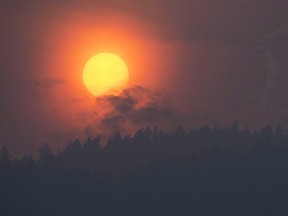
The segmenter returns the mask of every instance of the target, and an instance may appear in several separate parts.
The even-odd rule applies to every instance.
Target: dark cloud
[[[151,126],[156,125],[164,127],[170,127],[173,125],[177,124],[178,118],[179,113],[175,110],[174,110],[172,105],[169,101],[167,95],[158,92],[154,92],[139,86],[134,87],[126,89],[120,95],[116,96],[111,96],[101,97],[96,100],[96,105],[102,107],[107,106],[108,110],[101,116],[99,127],[103,130],[113,131],[118,130],[124,132],[140,127]]]
[[[58,143],[62,146],[69,140],[79,138],[84,140],[88,138],[86,137],[100,135],[103,139],[103,143],[104,145],[107,138],[117,131],[121,132],[123,134],[132,134],[137,130],[148,126],[152,127],[156,126],[165,130],[173,129],[178,125],[187,123],[188,119],[196,122],[194,119],[176,110],[170,100],[171,97],[169,95],[139,86],[135,86],[126,89],[120,94],[116,96],[105,96],[96,98],[93,106],[88,108],[84,108],[77,113],[75,122],[66,128],[62,127],[55,127],[46,141],[50,143]]]

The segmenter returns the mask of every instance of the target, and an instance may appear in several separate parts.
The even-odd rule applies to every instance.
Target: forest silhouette
[[[220,215],[224,216],[262,215],[275,215],[279,216],[288,214],[287,202],[288,190],[288,137],[283,131],[281,125],[274,128],[268,125],[258,131],[252,132],[241,128],[235,123],[225,128],[204,126],[197,130],[189,131],[180,126],[169,132],[163,131],[157,127],[140,129],[133,135],[125,135],[115,132],[108,140],[106,145],[102,146],[100,137],[89,137],[84,143],[77,140],[70,142],[58,153],[52,152],[48,144],[43,145],[39,151],[39,159],[35,159],[30,155],[26,155],[21,158],[12,158],[4,145],[0,151],[0,215],[38,215],[42,216],[61,215],[77,216],[81,215],[152,216]]]

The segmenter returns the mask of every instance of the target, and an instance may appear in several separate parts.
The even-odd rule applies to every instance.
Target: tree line
[[[204,126],[196,130],[187,130],[180,126],[169,132],[161,130],[156,127],[139,129],[134,135],[125,135],[115,132],[108,140],[106,145],[102,146],[100,136],[90,137],[83,143],[78,139],[68,143],[59,153],[53,153],[47,143],[39,149],[39,159],[35,159],[30,155],[26,155],[19,159],[9,157],[9,152],[5,146],[0,150],[0,210],[7,215],[18,215],[23,212],[27,212],[32,215],[163,215],[288,215],[286,205],[288,188],[287,184],[288,180],[288,136],[284,133],[281,125],[274,128],[268,125],[258,131],[252,132],[241,128],[235,123],[225,128]]]

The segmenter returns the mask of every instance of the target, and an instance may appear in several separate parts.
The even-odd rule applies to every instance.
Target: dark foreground
[[[257,133],[239,130],[237,124],[233,124],[230,128],[222,129],[205,127],[193,132],[186,132],[181,127],[170,133],[147,129],[139,130],[134,137],[124,137],[116,133],[109,141],[105,148],[99,148],[99,138],[89,139],[83,144],[78,141],[71,143],[57,155],[53,155],[46,145],[39,151],[40,159],[36,161],[31,157],[27,156],[20,160],[10,159],[7,151],[4,147],[1,152],[0,199],[0,215],[6,216],[13,215],[77,216],[81,215],[134,216],[170,216],[213,215],[230,216],[265,215],[274,216],[288,215],[288,137],[282,133],[281,127],[274,131],[269,126]]]

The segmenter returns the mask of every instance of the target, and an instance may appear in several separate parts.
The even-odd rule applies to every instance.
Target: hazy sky
[[[279,123],[288,124],[288,25],[287,0],[176,0],[93,0],[59,0],[55,1],[31,0],[24,1],[14,0],[0,3],[0,67],[1,71],[0,88],[0,144],[5,144],[17,154],[34,151],[46,141],[56,148],[69,139],[94,135],[96,130],[100,132],[116,130],[118,126],[125,125],[124,132],[128,132],[130,128],[147,125],[160,125],[187,124],[191,127],[196,127],[202,124],[216,124],[225,125],[236,119],[243,127],[255,128],[267,123],[275,124]],[[86,61],[95,54],[104,51],[114,52],[125,60],[130,70],[129,89],[117,98],[96,99],[92,97],[82,84],[82,69]]]

